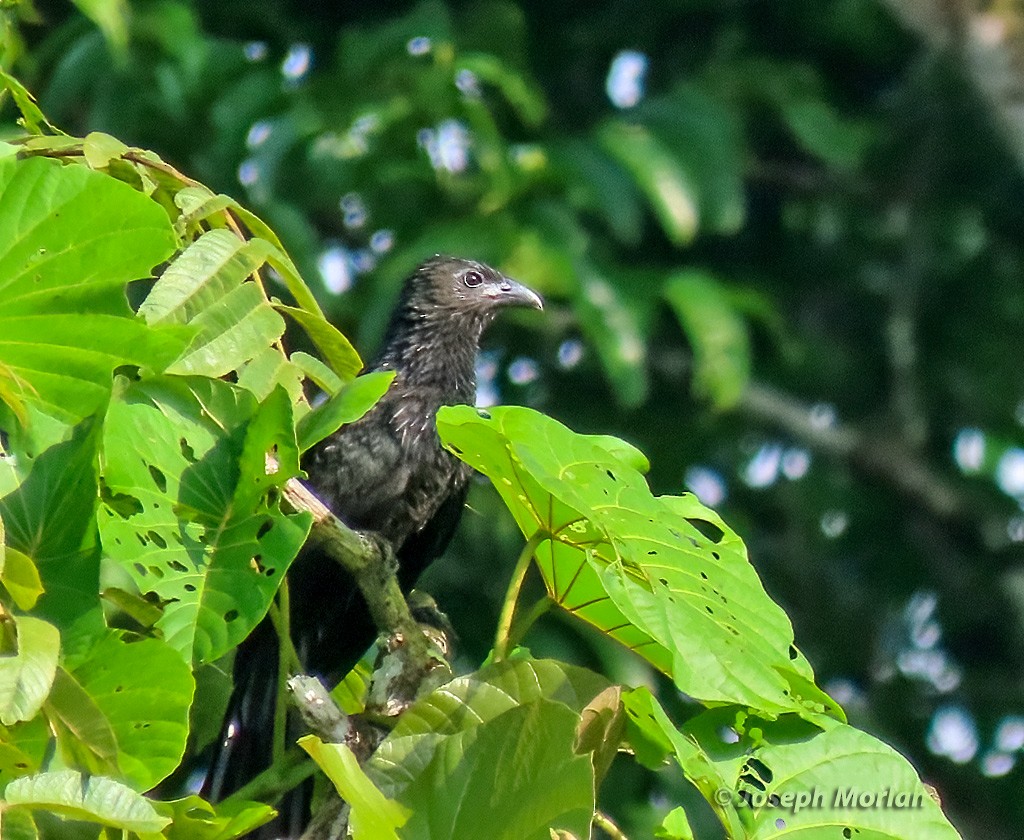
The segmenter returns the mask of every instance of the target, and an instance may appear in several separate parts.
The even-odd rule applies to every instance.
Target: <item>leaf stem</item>
[[[547,531],[539,529],[529,539],[520,553],[507,590],[499,620],[495,640],[493,660],[498,663],[506,657],[510,646],[511,631],[518,599],[524,581],[534,555],[540,544],[551,537]]]
[[[592,821],[593,825],[599,828],[614,840],[629,840],[626,834],[605,814],[599,811],[595,811]]]
[[[556,603],[546,594],[531,605],[530,610],[513,622],[513,626],[510,635],[510,647],[514,648],[519,644],[534,623]]]
[[[258,801],[273,805],[287,792],[300,784],[316,772],[316,765],[303,750],[293,747],[282,754],[281,758],[276,758],[270,767],[261,772],[250,781],[219,803],[218,809],[230,802]]]
[[[274,716],[274,725],[272,745],[272,755],[275,762],[283,758],[285,749],[287,718],[287,681],[289,677],[302,671],[302,666],[292,641],[290,633],[290,598],[287,579],[282,580],[277,596],[277,601],[270,604],[269,615],[278,638],[278,669]]]

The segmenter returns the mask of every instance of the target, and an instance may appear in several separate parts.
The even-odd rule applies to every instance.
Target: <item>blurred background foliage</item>
[[[798,642],[854,723],[901,749],[939,791],[947,811],[967,838],[1017,838],[1024,815],[1024,567],[1024,377],[1023,348],[1024,11],[1010,0],[666,0],[648,3],[484,0],[328,4],[301,0],[75,0],[5,1],[0,64],[26,82],[53,123],[76,135],[96,129],[157,152],[188,174],[247,203],[277,230],[335,322],[371,356],[402,276],[420,259],[439,250],[492,261],[546,295],[546,316],[498,324],[480,361],[480,401],[534,405],[581,431],[619,434],[648,452],[656,492],[691,490],[722,513],[747,542],[768,591],[792,616]],[[468,664],[485,653],[520,537],[488,487],[479,486],[454,548],[422,581],[454,619]],[[588,664],[628,683],[654,680],[639,660],[550,616],[528,639],[534,651]],[[645,836],[682,792],[622,765],[601,792],[606,806],[632,836]],[[9,101],[2,113],[4,135],[19,133]],[[716,836],[710,815],[698,836]]]

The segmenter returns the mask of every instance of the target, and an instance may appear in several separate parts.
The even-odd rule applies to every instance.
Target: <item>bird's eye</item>
[[[481,273],[474,270],[469,270],[463,276],[463,281],[466,286],[472,288],[476,287],[482,284],[484,279]]]

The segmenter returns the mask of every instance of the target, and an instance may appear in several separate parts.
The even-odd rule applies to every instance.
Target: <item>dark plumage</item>
[[[489,266],[473,261],[437,256],[424,262],[406,282],[391,320],[381,352],[368,371],[395,370],[396,376],[387,394],[358,422],[348,425],[313,448],[302,462],[313,490],[351,528],[376,533],[391,543],[399,562],[399,578],[404,590],[410,588],[424,567],[444,550],[461,516],[471,469],[440,447],[434,418],[441,405],[473,404],[476,389],[475,362],[482,331],[503,306],[543,307],[539,296]],[[292,638],[307,670],[333,679],[340,678],[369,646],[376,633],[361,597],[337,562],[314,551],[303,551],[290,572]],[[268,764],[276,678],[276,637],[266,621],[239,647],[235,668],[235,691],[228,720],[234,724],[233,735],[214,763],[204,792],[216,800],[236,789]],[[282,826],[277,824],[268,836],[282,836]]]

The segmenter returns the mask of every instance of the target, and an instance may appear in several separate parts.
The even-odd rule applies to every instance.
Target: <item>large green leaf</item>
[[[580,715],[561,703],[540,699],[526,705],[516,706],[492,719],[443,738],[429,760],[407,787],[399,801],[414,810],[401,835],[409,840],[466,840],[480,837],[481,826],[487,826],[487,836],[496,840],[549,840],[553,829],[564,830],[581,837],[587,837],[594,807],[594,776],[589,756],[576,754],[573,749]]]
[[[188,716],[194,688],[194,682],[189,668],[175,650],[160,639],[145,639],[129,643],[112,633],[91,649],[89,657],[74,669],[73,676],[108,724],[116,740],[117,760],[122,780],[141,792],[150,789],[174,770],[183,755],[188,734]]]
[[[47,619],[59,628],[66,645],[75,633],[90,635],[103,629],[99,598],[99,562],[94,513],[98,502],[97,453],[98,433],[95,422],[90,419],[71,430],[71,437],[47,448],[38,454],[19,446],[14,450],[25,476],[17,488],[0,500],[0,515],[5,523],[9,545],[26,555],[35,565],[45,591],[35,608],[36,615]]]
[[[188,661],[204,662],[216,659],[244,638],[265,613],[281,579],[304,540],[310,523],[307,515],[284,515],[272,491],[299,471],[289,396],[279,388],[263,403],[258,403],[250,392],[217,380],[168,377],[130,385],[111,402],[104,427],[104,501],[98,517],[105,552],[125,569],[143,593],[152,592],[164,602],[164,615],[156,625],[168,643]],[[278,472],[268,474],[265,456],[273,450],[278,463]]]
[[[96,776],[85,776],[70,769],[43,773],[14,780],[6,787],[5,796],[7,806],[51,811],[74,819],[85,820],[136,833],[158,833],[170,823],[170,819],[160,816],[148,800],[115,780]]]
[[[552,419],[526,408],[500,407],[487,414],[468,407],[448,407],[438,413],[438,429],[445,447],[490,478],[526,536],[542,535],[536,558],[551,597],[561,607],[613,637],[671,676],[681,691],[706,703],[740,702],[771,716],[787,711],[838,711],[813,684],[812,669],[793,644],[792,628],[784,612],[767,596],[738,536],[714,513],[691,496],[654,498],[641,475],[606,439],[578,435]]]
[[[188,337],[179,329],[149,330],[129,309],[124,290],[129,281],[149,277],[153,268],[171,255],[175,240],[166,214],[158,204],[119,181],[87,169],[40,158],[0,160],[0,187],[4,211],[0,215],[0,296],[5,301],[0,317],[0,361],[22,386],[21,399],[36,401],[56,416],[75,421],[100,406],[111,388],[111,372],[122,363],[160,370],[180,353]]]
[[[404,713],[396,726],[368,764],[369,774],[388,796],[396,797],[428,761],[445,738],[495,718],[517,707],[543,699],[559,702],[579,713],[596,695],[608,686],[607,680],[588,670],[551,660],[515,659],[486,667],[475,673],[456,678],[420,700]]]
[[[869,734],[822,715],[812,723],[789,715],[774,721],[752,718],[733,708],[712,710],[692,719],[678,731],[656,700],[647,693],[625,698],[636,722],[668,739],[681,770],[711,803],[732,837],[756,840],[797,837],[863,837],[875,840],[956,840],[957,835],[907,759]],[[732,732],[732,736],[723,740],[722,732]]]
[[[412,808],[414,813],[401,835],[405,837],[472,837],[472,826],[492,825],[499,808],[509,826],[495,829],[497,837],[548,837],[546,825],[579,829],[589,824],[594,782],[589,753],[578,754],[574,748],[581,712],[608,684],[603,677],[581,668],[550,660],[515,659],[491,665],[443,685],[412,706],[367,764],[366,771],[384,795]]]

